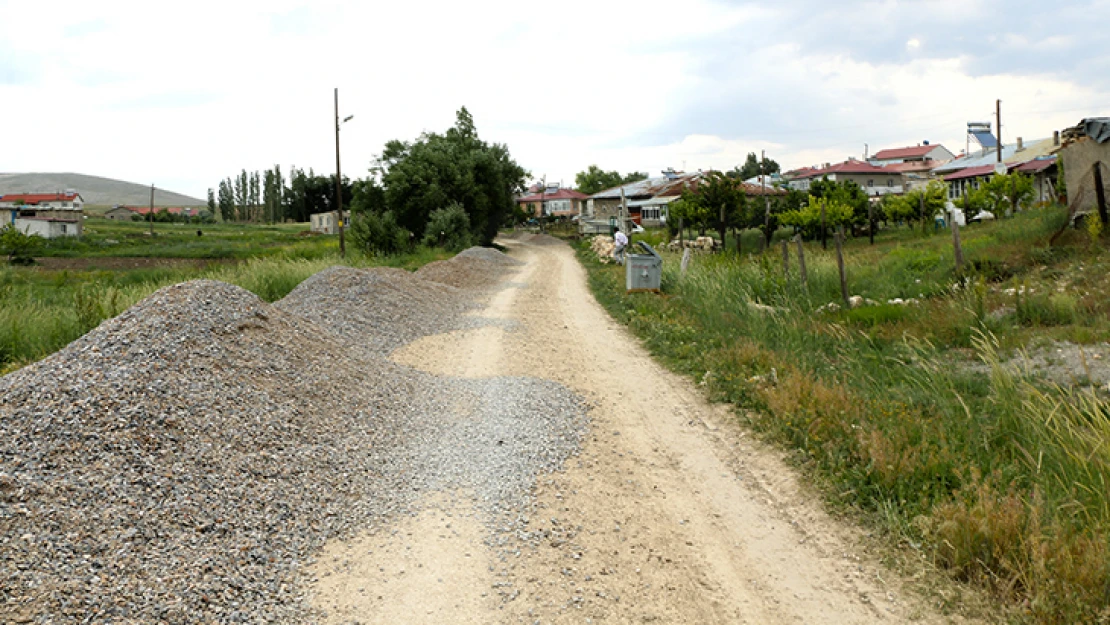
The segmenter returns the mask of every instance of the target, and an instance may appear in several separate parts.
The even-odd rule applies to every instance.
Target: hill
[[[104,206],[111,206],[119,204],[144,206],[150,202],[150,186],[107,178],[74,173],[0,173],[0,195],[7,193],[40,192],[52,192],[70,189],[76,190],[82,197],[87,205]],[[156,189],[155,200],[156,206],[202,206],[207,204],[204,200],[160,189]]]

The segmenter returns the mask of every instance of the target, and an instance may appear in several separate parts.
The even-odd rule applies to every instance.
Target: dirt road
[[[857,532],[830,519],[776,454],[747,437],[723,409],[706,404],[693,384],[660,368],[625,330],[613,322],[589,294],[584,273],[567,246],[549,240],[505,240],[511,255],[526,263],[490,300],[480,315],[503,323],[425,338],[394,352],[395,361],[443,376],[476,377],[522,375],[558,381],[589,400],[591,425],[581,453],[560,472],[541,479],[520,545],[494,545],[464,492],[427,502],[424,511],[351,541],[329,545],[315,566],[314,602],[335,623],[553,623],[574,622],[751,623],[815,623],[944,622],[907,598],[887,572],[861,557]]]

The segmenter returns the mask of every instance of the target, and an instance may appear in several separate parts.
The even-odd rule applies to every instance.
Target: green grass
[[[926,555],[961,579],[992,591],[1023,620],[1041,623],[1093,622],[1110,618],[1110,402],[1089,388],[1055,388],[1000,366],[1001,354],[1045,336],[1093,343],[1110,339],[1110,254],[1072,232],[1063,246],[1049,250],[1045,243],[1064,219],[1061,209],[1046,209],[963,229],[969,272],[957,276],[948,231],[928,236],[905,229],[885,231],[871,247],[864,237],[845,246],[850,292],[877,302],[857,309],[819,313],[818,308],[841,299],[835,257],[817,244],[807,244],[808,287],[801,285],[793,255],[790,276],[784,276],[779,248],[761,256],[730,253],[695,257],[688,275],[680,276],[678,255],[665,256],[662,296],[624,293],[622,268],[597,262],[583,245],[579,251],[597,299],[666,365],[699,381],[714,400],[732,403],[748,424],[785,448],[826,489],[831,502],[882,528],[896,543],[921,545]],[[918,305],[886,304],[895,298],[917,298]],[[974,358],[990,369],[970,367]],[[778,308],[773,314],[753,302]]]
[[[336,237],[307,234],[307,224],[208,224],[204,225],[161,223],[154,224],[154,234],[150,235],[150,224],[143,222],[124,222],[92,218],[84,222],[84,235],[79,238],[62,238],[47,240],[37,255],[49,257],[137,257],[160,258],[235,259],[280,255],[307,258],[320,258],[326,256],[337,247]],[[197,237],[198,230],[203,234]]]

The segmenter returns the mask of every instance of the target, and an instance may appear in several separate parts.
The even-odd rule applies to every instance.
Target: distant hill
[[[71,189],[77,191],[88,205],[106,206],[121,205],[131,205],[146,206],[150,201],[150,186],[107,178],[73,173],[0,173],[0,195],[8,193],[47,193]],[[204,206],[208,202],[200,199],[156,188],[155,199],[155,206]]]

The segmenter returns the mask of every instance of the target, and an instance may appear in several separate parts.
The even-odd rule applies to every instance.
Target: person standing
[[[624,259],[624,253],[629,241],[626,235],[618,228],[614,234],[614,243],[615,245],[613,254],[617,263],[623,265]]]

